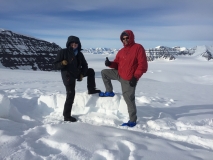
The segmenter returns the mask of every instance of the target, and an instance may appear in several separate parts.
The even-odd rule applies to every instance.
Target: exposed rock
[[[205,52],[201,54],[202,56],[203,57],[207,59],[208,60],[213,59],[212,55],[210,51],[206,50]]]
[[[162,58],[168,60],[175,60],[175,55],[177,55],[179,51],[175,48],[171,48],[163,46],[160,46],[158,47],[146,50],[146,53],[148,61],[155,61],[153,60]]]
[[[15,69],[24,69],[41,70],[48,71],[53,70],[53,66],[52,63],[56,57],[57,51],[61,49],[62,48],[54,43],[52,43],[27,36],[21,35],[8,30],[1,30],[0,33],[0,61],[2,65],[8,68]]]

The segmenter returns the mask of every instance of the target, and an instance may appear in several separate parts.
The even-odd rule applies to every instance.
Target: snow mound
[[[21,112],[20,114],[16,107],[13,106],[13,104],[12,106],[9,99],[5,92],[1,91],[0,92],[0,112],[1,110],[0,114],[0,118],[4,118],[19,121],[21,116]]]

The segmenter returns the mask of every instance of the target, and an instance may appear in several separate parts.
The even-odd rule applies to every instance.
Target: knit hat
[[[126,32],[122,32],[121,37],[128,36],[129,36]]]

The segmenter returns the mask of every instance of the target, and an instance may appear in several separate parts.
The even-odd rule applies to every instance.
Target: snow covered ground
[[[0,159],[15,159],[30,160],[37,159],[85,160],[89,159],[96,160],[129,160],[127,159],[136,160],[142,159],[149,160],[178,160],[182,159],[187,160],[212,160],[213,154],[213,61],[207,61],[195,56],[193,57],[183,57],[179,56],[173,61],[158,60],[153,62],[149,62],[149,68],[146,74],[143,75],[138,84],[136,92],[136,101],[138,112],[138,123],[134,128],[120,127],[121,123],[128,121],[127,109],[121,93],[120,85],[117,81],[113,81],[114,91],[117,95],[112,98],[99,98],[98,94],[92,95],[87,95],[86,82],[86,78],[81,82],[77,82],[76,89],[76,95],[72,115],[78,118],[78,122],[74,123],[64,122],[62,114],[65,97],[65,89],[62,83],[60,72],[50,72],[4,69],[1,65],[0,72]],[[100,72],[105,68],[104,62],[107,55],[85,54],[90,67],[94,68],[96,72],[96,78],[97,88],[105,91]],[[108,55],[109,59],[113,60],[115,55]]]

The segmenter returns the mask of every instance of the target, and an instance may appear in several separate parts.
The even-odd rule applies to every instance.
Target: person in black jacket
[[[88,65],[86,60],[82,52],[81,51],[81,44],[79,38],[75,36],[69,36],[66,45],[67,48],[65,48],[59,51],[56,58],[54,62],[55,66],[56,69],[60,69],[63,82],[65,86],[67,94],[66,100],[64,106],[63,117],[64,115],[64,121],[68,121],[75,122],[77,121],[76,118],[72,117],[71,114],[72,105],[74,101],[76,80],[77,78],[77,81],[82,81],[83,77],[87,77],[87,82],[88,94],[100,93],[99,92],[101,91],[96,89],[95,77],[95,73],[93,69],[92,68],[88,68]]]

